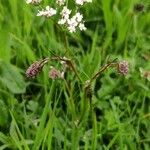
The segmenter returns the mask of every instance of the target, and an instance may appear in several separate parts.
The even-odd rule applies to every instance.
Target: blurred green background
[[[110,149],[115,150],[150,150],[150,132],[149,128],[150,124],[150,0],[95,0],[79,9],[84,14],[85,24],[88,29],[84,32],[79,32],[71,34],[60,29],[56,25],[51,19],[47,19],[40,17],[36,17],[36,13],[40,6],[35,6],[27,5],[24,0],[0,0],[0,150],[6,149],[33,150],[62,150],[106,150]],[[49,66],[52,65],[59,67],[58,63],[52,62],[42,69],[44,70],[34,79],[27,79],[25,75],[26,69],[35,61],[52,55],[52,52],[60,56],[64,56],[66,49],[70,49],[66,56],[72,59],[75,63],[80,76],[84,82],[100,69],[101,66],[105,64],[107,58],[113,59],[118,58],[118,60],[128,60],[130,67],[129,74],[125,77],[121,76],[113,69],[108,70],[99,76],[92,87],[93,93],[92,106],[90,106],[88,101],[84,102],[82,87],[73,74],[70,71],[66,76],[66,80],[70,86],[67,88],[66,83],[60,79],[52,81],[48,76]],[[54,6],[56,1],[44,0],[43,6],[50,4]],[[82,122],[80,125],[80,116],[84,113]]]

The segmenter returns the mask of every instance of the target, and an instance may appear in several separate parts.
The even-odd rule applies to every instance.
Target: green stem
[[[42,114],[40,118],[40,124],[38,128],[37,129],[36,137],[35,138],[34,145],[32,149],[33,150],[39,150],[39,148],[44,137],[43,132],[46,121],[47,116],[49,111],[50,101],[51,103],[52,96],[54,89],[54,82],[52,82],[50,93],[47,95],[46,96],[46,103]]]

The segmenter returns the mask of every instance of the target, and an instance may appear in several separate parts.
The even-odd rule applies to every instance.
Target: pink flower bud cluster
[[[51,68],[49,72],[49,76],[51,79],[64,78],[64,72],[61,72],[55,68],[51,66]]]
[[[41,63],[37,61],[35,62],[30,66],[29,67],[26,71],[26,76],[29,78],[33,78],[41,71],[42,67],[40,64],[41,64]]]
[[[129,66],[127,61],[124,60],[124,61],[119,62],[118,65],[118,70],[120,74],[127,75],[129,70]]]
[[[48,63],[50,60],[49,58],[46,58],[40,61],[37,61],[30,65],[28,69],[26,71],[26,77],[31,78],[35,78],[42,69],[44,65]],[[62,70],[63,71],[61,71],[57,69],[52,66],[50,67],[49,76],[51,79],[62,78],[64,78],[64,74],[66,70],[65,66],[64,68],[64,62],[63,65],[61,62],[60,58],[64,60],[64,61],[68,61],[70,59],[64,58],[64,59],[60,57],[59,59],[59,57],[55,58],[55,57],[51,60],[56,60],[60,61],[60,62],[62,65]]]

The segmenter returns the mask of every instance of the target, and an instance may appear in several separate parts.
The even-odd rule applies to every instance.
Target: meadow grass
[[[93,0],[93,3],[89,4],[82,8],[86,21],[87,30],[83,32],[78,32],[74,34],[67,33],[56,26],[52,20],[36,17],[35,14],[38,8],[29,6],[22,0],[0,0],[0,150],[8,149],[17,150],[101,150],[149,150],[150,148],[150,84],[149,80],[141,76],[140,68],[150,72],[150,0],[145,0],[141,1],[137,0]],[[29,65],[36,61],[54,54],[61,56],[65,55],[75,63],[78,74],[81,81],[78,80],[71,71],[67,73],[65,80],[60,79],[52,80],[48,77],[49,66],[52,65],[58,66],[57,62],[50,62],[36,78],[31,80],[26,78],[25,72]],[[119,60],[127,60],[130,65],[130,69],[129,74],[125,77],[117,73],[115,69],[110,69],[101,74],[92,84],[92,101],[85,96],[83,83],[90,79],[106,62],[108,58],[112,60],[116,58]],[[144,5],[144,11],[135,10],[135,5],[141,3]],[[42,3],[47,4],[51,1],[46,0]]]

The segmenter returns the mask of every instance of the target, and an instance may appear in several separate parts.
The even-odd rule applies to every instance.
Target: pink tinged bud
[[[42,66],[40,62],[37,61],[33,63],[26,71],[26,76],[29,78],[34,78],[41,70],[43,66]]]
[[[150,71],[142,69],[141,67],[140,69],[141,77],[146,78],[149,82],[150,80]]]
[[[49,72],[49,77],[52,79],[60,78],[61,76],[61,72],[53,67],[51,67],[51,70]]]
[[[122,61],[118,63],[118,69],[119,73],[123,75],[127,75],[129,70],[129,66],[127,61]]]

